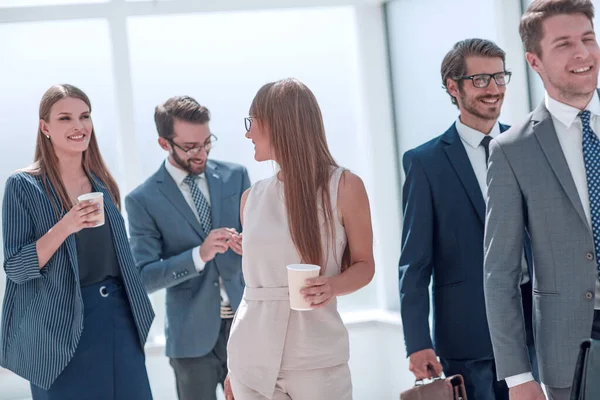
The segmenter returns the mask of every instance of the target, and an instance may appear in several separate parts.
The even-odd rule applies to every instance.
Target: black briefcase
[[[575,370],[573,383],[570,396],[570,400],[596,400],[600,399],[600,341],[591,339],[587,339],[581,343]]]

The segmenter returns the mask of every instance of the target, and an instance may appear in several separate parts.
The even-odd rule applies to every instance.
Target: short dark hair
[[[557,15],[582,13],[590,20],[593,26],[594,14],[594,7],[591,0],[535,0],[530,5],[522,16],[519,27],[519,31],[525,50],[526,51],[541,56],[541,47],[540,43],[543,38],[543,23],[546,19]]]
[[[458,103],[455,97],[451,95],[447,87],[447,80],[451,79],[460,83],[461,78],[465,76],[466,72],[466,58],[471,56],[480,57],[496,57],[501,58],[504,65],[506,53],[500,47],[490,40],[475,38],[471,38],[457,42],[444,58],[441,67],[441,75],[444,88],[451,98],[452,103],[458,106]]]
[[[154,117],[156,126],[159,136],[168,139],[175,137],[174,126],[174,120],[177,119],[182,121],[191,123],[204,124],[210,122],[210,113],[208,109],[200,104],[194,99],[188,96],[176,96],[170,98],[164,103],[156,107]]]

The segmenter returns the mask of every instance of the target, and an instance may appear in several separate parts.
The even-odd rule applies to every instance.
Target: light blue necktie
[[[199,216],[200,222],[205,234],[207,234],[211,231],[212,227],[211,208],[206,199],[202,193],[200,189],[196,183],[197,176],[193,175],[187,175],[183,182],[189,186],[193,201],[196,207]]]
[[[583,154],[586,172],[591,217],[596,256],[600,255],[600,141],[592,129],[590,123],[590,111],[586,110],[579,113],[582,122],[583,130]]]

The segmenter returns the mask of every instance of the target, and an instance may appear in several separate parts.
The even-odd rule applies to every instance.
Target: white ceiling
[[[45,3],[45,5],[22,7],[14,7],[14,0],[0,0],[0,23],[89,18],[99,17],[144,15],[171,14],[177,14],[195,12],[208,12],[231,11],[311,7],[350,6],[362,6],[382,4],[388,0],[135,0],[131,1],[123,0],[113,0],[109,2],[97,3],[72,4],[64,4],[67,0],[59,0],[56,5],[48,5],[52,0],[28,0],[24,3]],[[69,0],[75,2],[78,0]]]

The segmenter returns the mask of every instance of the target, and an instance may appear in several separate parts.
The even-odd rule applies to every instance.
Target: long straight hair
[[[284,183],[284,194],[290,232],[294,244],[303,262],[322,266],[321,273],[325,272],[325,261],[319,211],[322,207],[325,222],[328,247],[333,242],[335,217],[333,213],[329,185],[333,169],[338,167],[328,148],[321,111],[314,95],[304,84],[294,79],[285,79],[264,85],[257,93],[250,107],[250,115],[260,121],[269,136],[275,160],[280,168],[280,173]],[[347,246],[341,266],[346,267],[349,262],[349,251]]]
[[[59,218],[73,207],[73,203],[68,194],[59,172],[58,159],[51,141],[44,135],[39,125],[34,158],[34,163],[23,170],[32,175],[40,177],[48,196],[54,207],[56,213]],[[105,185],[113,202],[120,210],[120,193],[116,182],[110,173],[100,153],[93,127],[88,148],[82,154],[82,167],[90,180],[99,179],[101,184]],[[81,90],[74,86],[67,84],[60,84],[53,86],[46,91],[41,100],[39,110],[39,119],[49,122],[51,109],[55,103],[64,98],[75,98],[84,101],[91,111],[92,107],[88,96]],[[56,195],[57,203],[53,194],[53,190]]]

